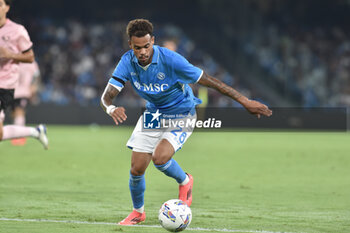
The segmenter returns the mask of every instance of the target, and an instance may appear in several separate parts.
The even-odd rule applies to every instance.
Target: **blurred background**
[[[49,123],[114,123],[99,107],[100,97],[120,57],[129,49],[125,29],[128,21],[137,18],[148,18],[155,26],[156,44],[171,46],[184,56],[193,64],[200,67],[213,76],[234,87],[250,98],[257,99],[273,107],[331,108],[338,107],[346,108],[350,106],[350,39],[349,31],[350,14],[350,0],[320,0],[316,1],[274,0],[179,0],[175,1],[161,0],[142,1],[138,0],[121,1],[101,0],[50,1],[40,0],[14,0],[9,16],[13,21],[23,24],[27,29],[34,44],[34,50],[41,74],[41,85],[37,94],[32,99],[32,105],[28,110],[28,123],[42,121]],[[193,85],[194,91],[203,100],[206,107],[223,107],[228,108],[239,107],[236,102],[212,90],[202,89],[197,85]],[[140,109],[144,104],[128,84],[117,99],[117,104],[132,109]]]

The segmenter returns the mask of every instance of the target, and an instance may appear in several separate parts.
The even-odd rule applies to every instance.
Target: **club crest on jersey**
[[[2,35],[2,40],[5,41],[9,41],[10,40],[10,36],[8,36],[4,35],[3,37]]]
[[[157,78],[161,80],[164,80],[165,78],[165,74],[162,72],[160,72],[157,74]]]

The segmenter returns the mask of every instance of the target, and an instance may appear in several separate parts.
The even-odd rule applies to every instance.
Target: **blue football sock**
[[[186,174],[179,165],[173,158],[166,163],[162,165],[155,165],[156,168],[161,171],[168,176],[174,178],[178,183],[182,183],[186,178]]]
[[[144,193],[146,185],[145,183],[145,179],[144,175],[140,176],[135,176],[131,174],[130,173],[129,186],[129,187],[131,194],[133,205],[134,208],[136,209],[141,208],[144,204]]]

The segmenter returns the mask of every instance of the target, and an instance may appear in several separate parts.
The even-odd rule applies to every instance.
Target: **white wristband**
[[[117,107],[113,105],[109,105],[106,109],[106,113],[109,115],[111,115],[113,112]]]

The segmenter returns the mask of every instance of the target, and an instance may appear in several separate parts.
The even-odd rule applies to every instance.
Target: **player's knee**
[[[5,115],[3,110],[0,110],[0,124],[2,125],[5,119]]]
[[[170,158],[168,158],[170,157],[166,155],[161,153],[154,153],[152,157],[152,162],[153,160],[154,165],[162,165],[168,162]]]
[[[145,172],[145,170],[141,168],[136,166],[132,166],[130,172],[133,176],[140,176],[144,174]]]

